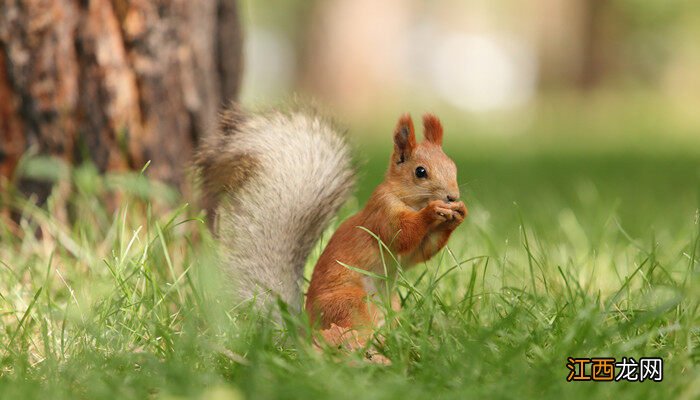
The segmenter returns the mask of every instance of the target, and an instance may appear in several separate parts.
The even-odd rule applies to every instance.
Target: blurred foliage
[[[100,177],[90,165],[68,170],[45,206],[40,207],[14,193],[10,203],[22,216],[19,226],[0,225],[0,392],[0,398],[120,399],[361,398],[510,398],[515,393],[524,398],[697,398],[698,371],[698,280],[698,150],[649,141],[632,148],[596,147],[596,140],[553,147],[547,140],[503,137],[491,143],[458,136],[447,126],[445,149],[457,162],[470,216],[453,236],[447,249],[425,265],[418,265],[397,282],[405,305],[381,331],[385,341],[380,350],[394,361],[384,368],[362,361],[362,354],[343,354],[334,349],[315,350],[310,343],[305,317],[286,315],[282,324],[244,304],[231,304],[218,269],[214,245],[197,210],[163,196],[160,184],[127,173]],[[567,356],[664,357],[664,383],[566,383]],[[382,146],[357,143],[365,161],[360,166],[359,198],[365,198],[386,167],[392,125],[367,130],[367,135],[387,138]],[[62,200],[76,213],[69,221],[51,212]],[[106,198],[119,197],[120,206],[110,211]],[[357,210],[358,202],[353,200],[341,215]],[[26,170],[45,170],[46,159]],[[308,263],[313,264],[321,249],[318,245]],[[340,219],[323,236],[330,235]]]

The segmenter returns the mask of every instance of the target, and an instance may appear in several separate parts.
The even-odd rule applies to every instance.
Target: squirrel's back
[[[350,194],[354,180],[350,152],[343,138],[323,119],[311,113],[291,112],[245,113],[234,104],[221,114],[219,131],[204,140],[197,153],[196,161],[212,226],[219,239],[224,270],[229,276],[240,299],[255,298],[264,303],[277,296],[298,310],[301,305],[301,283],[305,262],[312,248],[329,222]]]

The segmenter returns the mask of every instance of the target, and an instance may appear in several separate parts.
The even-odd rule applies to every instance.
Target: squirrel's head
[[[423,115],[424,139],[420,144],[416,142],[413,122],[409,115],[405,114],[399,120],[394,135],[394,148],[387,176],[392,192],[402,201],[414,209],[420,209],[433,200],[442,200],[446,202],[457,201],[460,195],[457,180],[457,171],[455,163],[443,152],[442,147],[443,129],[440,120],[432,114]]]

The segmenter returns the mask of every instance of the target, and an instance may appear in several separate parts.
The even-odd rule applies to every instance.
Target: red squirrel
[[[223,267],[239,299],[256,299],[257,304],[269,306],[278,297],[296,310],[301,309],[303,269],[310,251],[331,219],[351,193],[354,179],[348,146],[330,124],[314,114],[294,112],[245,113],[235,104],[222,113],[218,131],[204,140],[197,153],[196,161],[213,227],[220,243]],[[381,316],[369,300],[377,292],[372,279],[344,265],[384,275],[378,242],[367,230],[378,236],[399,259],[404,268],[429,259],[445,246],[451,234],[464,220],[468,210],[460,200],[456,165],[442,150],[443,128],[437,116],[426,114],[423,118],[424,140],[417,143],[412,120],[408,114],[400,118],[393,134],[394,148],[384,181],[376,188],[364,208],[341,224],[332,237],[317,262],[306,297],[306,310],[312,323],[326,332],[337,328],[370,331],[381,322]]]
[[[444,247],[454,229],[462,223],[467,212],[464,202],[458,201],[460,195],[456,177],[456,165],[442,150],[443,129],[440,122],[435,116],[428,114],[423,117],[425,140],[417,144],[411,118],[405,114],[399,121],[394,134],[394,149],[384,181],[374,191],[364,208],[341,224],[329,242],[316,264],[306,298],[306,309],[313,322],[317,322],[322,329],[328,329],[333,324],[347,328],[362,326],[373,326],[379,318],[367,301],[368,296],[374,294],[374,283],[364,275],[347,268],[338,262],[378,274],[384,274],[384,269],[377,241],[364,228],[378,236],[399,259],[404,268],[429,259]]]

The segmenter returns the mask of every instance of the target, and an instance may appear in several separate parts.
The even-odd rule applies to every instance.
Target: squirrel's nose
[[[452,202],[456,201],[459,197],[458,195],[447,195],[446,200],[447,198],[447,202]]]

